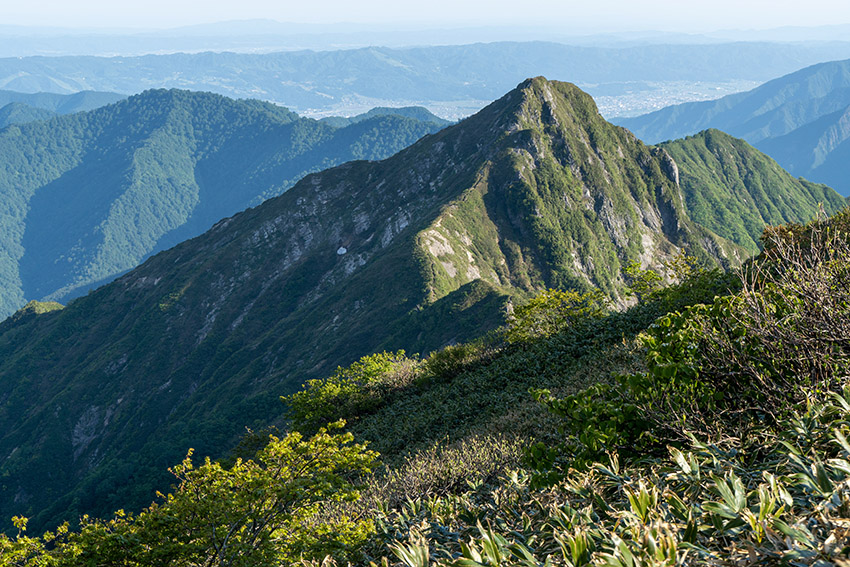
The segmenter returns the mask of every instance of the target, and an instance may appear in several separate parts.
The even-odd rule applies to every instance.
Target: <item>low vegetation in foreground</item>
[[[514,311],[509,326],[474,343],[453,345],[422,359],[399,352],[370,355],[285,399],[290,408],[292,431],[276,436],[258,432],[247,435],[228,463],[194,462],[191,455],[173,469],[175,488],[138,515],[120,511],[107,521],[88,518],[35,538],[26,534],[26,519],[16,518],[19,534],[0,538],[0,565],[274,565],[278,564],[477,565],[658,566],[691,565],[848,565],[850,557],[850,246],[846,237],[850,216],[847,210],[830,219],[767,229],[761,255],[736,274],[702,270],[684,258],[669,264],[666,274],[630,267],[635,305],[626,311],[612,311],[598,292],[547,291]]]

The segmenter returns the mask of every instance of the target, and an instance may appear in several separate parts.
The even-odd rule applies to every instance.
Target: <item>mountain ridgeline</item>
[[[691,135],[710,127],[719,129],[753,143],[769,138],[784,135],[826,114],[840,110],[850,104],[850,59],[817,64],[769,81],[750,91],[729,95],[716,100],[675,105],[645,115],[632,118],[617,118],[615,122],[631,130],[643,140],[653,143]]]
[[[731,168],[773,163],[753,150],[731,151],[742,143],[716,135],[710,153],[687,149],[706,145],[698,139],[682,141],[683,155],[705,156],[678,165],[667,149],[646,146],[628,131],[602,120],[592,99],[573,85],[532,78],[468,119],[426,137],[388,159],[377,162],[355,161],[307,176],[285,193],[215,224],[208,232],[156,255],[117,280],[58,310],[36,304],[0,325],[0,518],[27,515],[34,530],[87,512],[104,515],[118,508],[140,508],[169,483],[165,468],[180,461],[189,446],[199,455],[223,456],[245,430],[277,422],[284,412],[278,397],[367,353],[388,349],[423,353],[480,336],[503,322],[507,301],[521,300],[545,288],[602,289],[614,304],[625,302],[626,267],[633,262],[655,267],[683,250],[710,266],[737,264],[747,255],[762,228],[744,224],[746,235],[720,236],[690,218],[682,178],[697,192],[703,179],[717,192],[740,190],[733,176],[710,176],[720,158]],[[742,198],[737,205],[764,219],[805,220],[816,212],[823,187],[795,195],[795,206],[774,211],[765,203]],[[801,188],[794,179],[775,171],[789,195]],[[291,122],[284,110],[247,102]],[[150,96],[182,98],[189,94],[159,92]],[[701,222],[711,224],[711,209],[705,210]]]
[[[759,251],[759,238],[765,226],[773,226],[812,218],[818,213],[817,204],[821,204],[827,214],[837,212],[846,205],[846,200],[834,190],[825,185],[794,178],[775,161],[746,142],[717,130],[710,129],[690,137],[660,144],[674,159],[680,168],[680,184],[687,210],[691,219],[754,253]]]
[[[764,140],[757,145],[761,150],[770,154],[791,173],[828,184],[846,195],[850,195],[850,168],[850,104],[836,111],[827,114],[784,135]]]
[[[56,117],[47,121],[9,126],[0,132],[0,193],[5,204],[0,244],[0,315],[7,316],[30,300],[52,300],[77,295],[138,265],[146,256],[201,233],[217,221],[285,191],[306,174],[354,159],[386,158],[426,134],[437,131],[441,125],[387,113],[378,113],[342,128],[304,118],[275,105],[252,100],[233,100],[214,94],[159,90],[146,92],[123,101],[88,112]]]
[[[505,42],[431,46],[397,49],[380,47],[340,50],[308,50],[267,53],[181,53],[127,57],[20,57],[0,58],[0,85],[26,92],[44,91],[67,92],[90,89],[134,94],[155,84],[163,87],[210,91],[233,97],[258,97],[283,104],[297,111],[318,110],[326,111],[346,105],[348,100],[403,101],[407,104],[440,101],[448,105],[461,101],[476,104],[497,97],[533,72],[569,78],[576,82],[599,86],[603,93],[607,84],[630,82],[768,80],[806,66],[840,57],[850,57],[850,43],[766,43],[750,42],[686,45],[643,45],[620,47],[577,46],[539,42]]]
[[[394,115],[401,116],[427,123],[433,123],[439,126],[448,126],[453,122],[440,118],[422,106],[398,107],[376,107],[364,113],[349,117],[333,116],[322,118],[321,121],[336,127],[344,127],[378,116]]]
[[[110,92],[83,90],[69,94],[62,94],[55,92],[20,92],[8,90],[0,90],[0,108],[12,103],[61,115],[93,110],[100,107],[115,103],[125,98],[126,95]]]
[[[48,110],[29,106],[23,103],[16,102],[12,102],[0,107],[0,129],[11,124],[20,124],[35,121],[49,119],[57,114]]]
[[[48,93],[44,92],[34,93],[22,93],[0,89],[0,128],[13,124],[21,124],[32,121],[45,120],[57,115],[70,114],[91,110],[117,102],[127,97],[116,93],[89,91],[85,91],[69,94]]]

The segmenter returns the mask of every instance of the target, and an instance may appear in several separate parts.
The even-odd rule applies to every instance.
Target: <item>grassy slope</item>
[[[820,204],[827,214],[833,214],[845,206],[844,198],[827,186],[793,178],[774,161],[745,142],[716,130],[707,130],[697,135],[663,144],[663,148],[673,156],[680,169],[680,181],[689,215],[695,221],[752,252],[758,251],[759,238],[765,226],[810,220],[816,216]]]
[[[814,227],[834,226],[839,237],[833,241],[826,231],[810,245],[781,247],[793,239],[810,239],[810,227],[784,226],[773,232],[773,253],[760,259],[788,267],[768,276],[780,285],[741,291],[737,301],[715,302],[725,308],[696,310],[685,321],[667,320],[656,326],[645,361],[610,329],[624,323],[631,332],[647,328],[654,316],[668,310],[681,311],[686,303],[707,303],[734,290],[697,286],[684,302],[683,287],[671,289],[654,313],[640,311],[650,304],[640,305],[585,333],[568,328],[550,338],[531,340],[526,349],[504,348],[493,353],[477,347],[484,361],[428,379],[407,378],[411,386],[387,396],[379,410],[352,415],[353,430],[385,451],[390,471],[370,485],[367,502],[383,504],[378,534],[367,553],[404,560],[399,550],[422,553],[430,547],[431,562],[442,565],[499,554],[528,564],[563,558],[568,565],[590,561],[612,565],[644,564],[651,565],[753,562],[779,563],[799,559],[843,562],[849,554],[846,509],[848,466],[846,356],[835,333],[820,334],[822,318],[847,319],[847,302],[839,298],[820,309],[808,309],[822,300],[811,288],[843,289],[849,253],[841,228],[846,224],[846,213]],[[562,447],[566,465],[552,480],[556,485],[543,489],[530,487],[514,448],[504,442],[504,433],[525,436],[520,445],[528,448],[535,437],[556,445],[568,437],[582,448],[583,425],[566,416],[559,422],[567,431],[555,433],[559,420],[526,411],[522,387],[542,383],[568,394],[581,384],[607,380],[607,372],[646,371],[648,363],[659,390],[647,398],[646,381],[636,380],[630,397],[607,392],[607,411],[623,416],[588,468]],[[651,425],[642,411],[670,418],[650,428],[693,431],[694,437],[646,437],[638,450],[617,443],[619,434]],[[710,384],[709,397],[697,402],[688,392],[689,381]],[[751,299],[764,293],[769,307],[779,294],[791,307],[778,313]],[[729,333],[724,348],[729,359],[714,367],[716,339],[724,332]],[[780,318],[785,329],[776,334],[793,339],[781,347],[773,340]],[[640,399],[638,414],[626,412],[618,404]],[[784,385],[765,396],[776,384],[751,378],[765,373]],[[804,355],[791,346],[795,338],[814,347]],[[663,390],[670,382],[682,388],[682,399]],[[564,411],[589,403],[586,397],[559,407]],[[819,352],[836,353],[833,363],[824,366]],[[827,388],[812,387],[811,376],[820,376]],[[576,339],[596,338],[578,349]],[[646,449],[651,444],[661,445],[655,455]],[[427,378],[428,361],[418,369]]]
[[[371,447],[381,453],[383,462],[391,468],[410,461],[413,455],[430,452],[435,445],[461,445],[466,441],[488,438],[520,438],[527,444],[534,440],[557,442],[558,436],[553,418],[530,394],[531,389],[547,388],[560,398],[597,383],[608,383],[614,374],[627,374],[645,370],[644,349],[636,337],[662,315],[696,303],[705,303],[738,287],[737,278],[718,272],[707,272],[684,285],[672,288],[624,311],[611,311],[586,325],[564,326],[550,336],[535,336],[528,340],[508,342],[501,330],[473,342],[449,347],[411,368],[402,364],[399,376],[387,375],[385,389],[378,388],[378,401],[362,411],[355,406],[347,414],[344,410],[333,418],[345,418],[358,439],[369,441]]]
[[[330,502],[283,540],[271,540],[283,550],[300,535],[346,517],[374,519],[373,530],[352,545],[327,545],[297,563],[310,565],[375,564],[399,565],[516,564],[694,565],[754,561],[782,564],[800,559],[841,564],[850,553],[846,518],[850,448],[847,442],[849,389],[841,396],[848,358],[835,337],[806,322],[848,317],[845,292],[824,310],[806,308],[820,299],[804,290],[845,281],[850,252],[846,244],[832,239],[814,267],[799,260],[808,249],[790,248],[766,256],[804,269],[759,272],[800,286],[771,287],[793,306],[780,314],[747,299],[747,285],[736,301],[716,300],[721,309],[699,307],[683,320],[678,312],[653,327],[654,340],[633,340],[663,314],[740,290],[740,282],[728,274],[702,272],[677,286],[660,290],[625,312],[602,314],[561,326],[555,333],[506,344],[496,334],[475,343],[448,348],[421,362],[384,355],[368,358],[391,362],[375,375],[376,366],[353,366],[356,387],[377,396],[359,410],[345,413],[347,398],[328,410],[347,419],[357,438],[382,451],[385,465],[352,500]],[[267,492],[235,479],[222,490],[214,481],[187,487],[159,509],[186,521],[139,522],[89,526],[87,536],[49,551],[98,560],[117,557],[145,565],[154,557],[213,557],[209,526],[247,521],[218,508],[232,501],[240,506],[268,504]],[[560,396],[608,379],[611,372],[632,374],[616,389],[553,404],[564,411],[577,407],[602,413],[600,420],[585,412],[590,432],[606,426],[601,447],[582,445],[593,436],[577,441],[578,448],[594,453],[590,464],[559,443],[582,436],[586,421],[553,417],[531,402],[526,388],[547,386]],[[800,353],[792,346],[774,348],[774,330],[760,324],[782,318],[789,327],[778,334],[807,340],[817,350],[800,358],[830,388],[812,390],[809,374],[793,367]],[[528,460],[518,462],[523,448],[532,448],[526,456],[554,451],[566,462],[538,487],[528,476],[537,472]],[[730,375],[713,364],[716,337],[728,332],[726,368],[751,370]],[[189,543],[184,531],[198,507],[212,504],[218,516],[203,516]],[[774,246],[805,231],[793,226],[776,229]],[[240,453],[251,458],[265,434],[246,438]],[[751,379],[752,373],[783,379],[783,388]],[[670,438],[665,426],[694,432],[695,436]],[[778,395],[783,410],[758,398],[759,394]],[[818,351],[836,354],[834,363],[824,366]],[[711,438],[702,417],[721,429]],[[764,363],[778,353],[790,365]],[[718,386],[705,396],[695,382]],[[670,382],[683,386],[681,396],[669,391]],[[528,324],[520,311],[515,326]],[[8,546],[6,556],[15,557],[15,546]],[[751,419],[740,419],[742,405]],[[205,496],[218,488],[215,501]]]
[[[665,150],[645,146],[630,134],[603,121],[591,99],[573,85],[530,79],[470,119],[425,138],[391,158],[377,163],[355,162],[307,177],[284,195],[221,222],[205,234],[154,257],[116,282],[70,304],[66,309],[9,325],[0,336],[0,397],[9,403],[0,410],[0,447],[11,456],[4,462],[3,517],[26,513],[42,526],[84,511],[102,512],[147,504],[154,489],[168,483],[165,470],[193,446],[199,455],[221,455],[243,430],[273,422],[282,412],[278,396],[376,349],[391,348],[423,353],[477,336],[503,321],[505,303],[512,295],[517,301],[547,286],[599,287],[615,300],[623,299],[624,268],[631,260],[655,266],[682,247],[709,263],[733,262],[742,249],[688,219],[674,163]],[[512,418],[498,405],[531,385],[577,387],[636,360],[627,344],[605,365],[591,353],[577,364],[569,342],[555,342],[538,351],[530,350],[496,363],[497,380],[484,373],[460,378],[465,394],[452,403],[452,387],[433,386],[438,395],[424,397],[403,443],[453,430],[474,432],[478,408],[471,400],[483,389],[493,400],[484,422],[508,432],[530,405]]]

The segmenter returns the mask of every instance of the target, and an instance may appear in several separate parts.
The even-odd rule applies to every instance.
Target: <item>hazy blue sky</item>
[[[597,31],[654,29],[660,30],[703,31],[732,28],[741,29],[850,23],[850,3],[846,0],[655,0],[651,1],[635,0],[473,0],[355,0],[146,0],[139,2],[117,2],[113,0],[0,0],[1,24],[103,27],[170,27],[227,20],[265,18],[286,22],[332,23],[337,22],[381,23],[413,23],[428,26],[438,25],[537,24],[562,26],[567,30]]]

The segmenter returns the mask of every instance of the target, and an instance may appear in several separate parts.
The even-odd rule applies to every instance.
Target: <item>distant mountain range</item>
[[[60,299],[77,295],[132,268],[150,254],[202,233],[217,221],[285,191],[306,174],[354,159],[379,159],[388,157],[426,134],[438,131],[445,123],[432,116],[429,123],[400,115],[396,112],[427,114],[423,109],[384,109],[342,127],[303,118],[283,108],[254,100],[232,100],[215,94],[158,90],[144,93],[93,111],[57,117],[44,121],[10,126],[0,132],[0,193],[3,205],[3,221],[0,236],[0,316],[6,317],[30,299]],[[55,111],[66,111],[74,105],[99,102],[111,95],[82,94],[74,97],[39,95],[37,101],[52,100]],[[12,103],[7,119],[28,111],[30,119],[44,111]]]
[[[635,118],[620,118],[613,121],[632,130],[642,139],[651,143],[692,134],[709,127],[716,128],[746,139],[773,157],[792,174],[831,185],[845,195],[850,194],[850,147],[845,142],[850,134],[850,59],[815,65],[768,82],[758,88],[712,101],[677,105]]]
[[[32,93],[23,93],[14,91],[0,90],[0,128],[13,124],[20,124],[40,120],[46,120],[54,116],[92,110],[124,99],[126,96],[115,93],[90,91],[84,91],[71,94],[61,94],[44,92]]]
[[[142,29],[76,28],[0,25],[0,57],[81,55],[86,56],[125,56],[184,52],[195,53],[215,51],[266,53],[276,51],[312,49],[317,50],[358,48],[378,45],[392,47],[463,44],[499,41],[550,41],[579,46],[612,47],[669,44],[704,44],[736,42],[842,42],[847,40],[849,26],[786,27],[762,30],[723,30],[698,34],[655,30],[632,32],[603,32],[589,33],[584,25],[577,23],[569,27],[562,25],[488,25],[439,27],[432,24],[357,24],[351,23],[317,24],[282,22],[266,19],[251,19],[219,22],[166,29]]]
[[[164,471],[193,447],[198,455],[222,456],[246,429],[274,423],[283,412],[278,397],[367,353],[391,348],[424,353],[483,334],[504,321],[506,304],[546,288],[602,289],[615,303],[624,301],[625,267],[632,262],[652,267],[685,249],[708,266],[737,264],[747,255],[762,228],[742,219],[805,221],[816,212],[820,201],[832,212],[845,202],[827,187],[801,184],[744,142],[713,132],[663,148],[646,146],[630,133],[603,120],[591,98],[571,84],[528,80],[475,115],[424,138],[383,162],[355,161],[306,177],[280,196],[221,221],[204,234],[158,254],[124,276],[62,308],[34,302],[0,325],[0,516],[29,515],[33,532],[84,512],[103,514],[144,505],[170,481]],[[126,210],[149,219],[144,228],[187,213],[164,214],[166,200],[191,205],[205,191],[220,198],[249,198],[232,192],[245,180],[286,181],[284,170],[265,166],[335,133],[328,124],[305,123],[284,110],[264,104],[175,91],[154,91],[85,116],[105,134],[75,179],[93,179],[69,210],[85,212],[97,203],[98,157],[111,150],[150,167],[118,170],[155,187],[170,183],[178,197],[142,198],[131,190],[101,209]],[[726,239],[705,226],[741,223],[743,233],[729,229]],[[735,201],[713,210],[716,201],[688,197],[703,192]],[[56,206],[58,192],[47,186],[41,206]],[[135,117],[144,115],[154,131],[139,131]],[[138,147],[119,143],[123,137],[144,141]],[[300,144],[275,146],[270,141],[281,138]],[[175,158],[151,167],[166,151]],[[73,254],[74,237],[61,242]],[[181,144],[195,148],[194,155],[178,150]],[[210,182],[191,190],[192,179]],[[372,118],[346,128],[363,128]],[[111,113],[124,121],[103,120]],[[246,165],[231,174],[234,162]],[[26,209],[23,200],[9,208]],[[733,206],[743,215],[732,219]]]
[[[13,124],[20,124],[40,120],[46,120],[58,115],[91,110],[122,100],[126,96],[113,93],[87,91],[71,94],[41,93],[20,93],[12,91],[0,91],[0,128]]]
[[[765,139],[758,144],[759,148],[773,157],[792,173],[820,182],[828,184],[846,195],[850,195],[850,132],[850,103],[843,108],[825,115],[782,136]]]
[[[377,116],[395,115],[409,118],[427,123],[431,123],[440,126],[447,126],[453,122],[441,118],[424,108],[414,106],[412,107],[376,107],[364,113],[349,117],[333,116],[322,118],[321,121],[335,127],[340,128],[352,125]]]
[[[18,92],[10,90],[0,90],[0,108],[7,106],[14,103],[36,109],[48,111],[53,114],[71,114],[77,112],[92,110],[125,99],[126,95],[109,92],[88,91],[84,90],[70,94],[60,94],[52,92]]]
[[[338,113],[342,107],[417,104],[448,107],[449,113],[484,106],[527,76],[540,73],[586,85],[591,94],[611,83],[688,81],[706,83],[738,80],[765,81],[815,63],[850,56],[850,43],[738,43],[691,45],[644,45],[615,48],[574,46],[541,42],[508,43],[510,42],[396,49],[378,47],[333,51],[302,51],[261,54],[214,53],[151,55],[132,57],[20,57],[0,59],[0,86],[25,92],[96,90],[133,94],[152,87],[175,88],[210,91],[229,96],[259,98],[282,104],[300,113]]]

